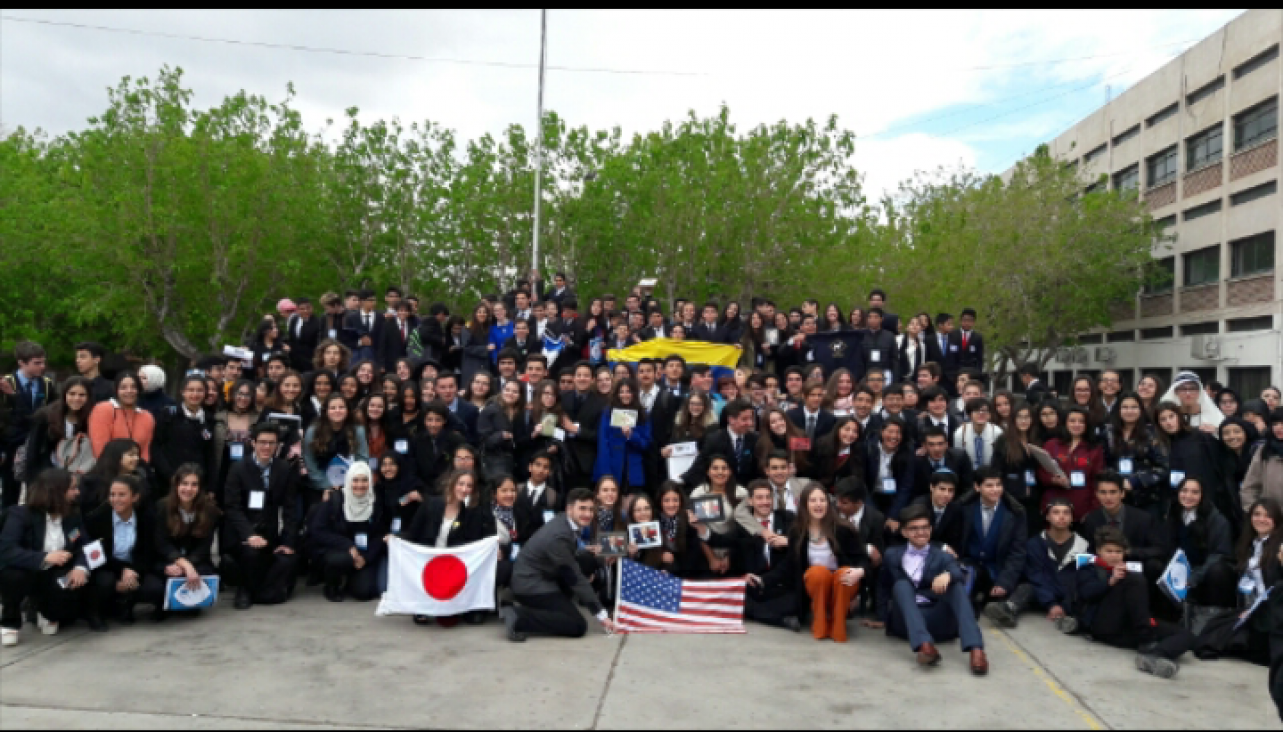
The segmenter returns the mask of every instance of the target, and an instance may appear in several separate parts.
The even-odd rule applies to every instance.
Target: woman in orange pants
[[[849,522],[841,520],[823,488],[812,486],[803,491],[798,502],[802,509],[789,532],[787,559],[762,577],[749,575],[748,582],[756,586],[771,586],[792,580],[798,589],[798,607],[801,612],[809,604],[812,620],[812,634],[818,640],[829,638],[842,644],[847,641],[846,619],[850,603],[857,593],[869,562],[864,540]]]

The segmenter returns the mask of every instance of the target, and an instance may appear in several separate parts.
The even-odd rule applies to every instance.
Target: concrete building
[[[1155,246],[1155,258],[1170,278],[1115,308],[1112,330],[1082,335],[1078,348],[1062,349],[1048,365],[1048,382],[1065,396],[1076,374],[1096,375],[1105,369],[1119,370],[1128,388],[1147,372],[1160,375],[1169,383],[1175,370],[1191,370],[1235,388],[1244,399],[1256,397],[1267,384],[1283,385],[1283,271],[1278,266],[1283,226],[1283,198],[1278,191],[1283,172],[1279,152],[1279,101],[1283,93],[1283,9],[1248,11],[1050,142],[1052,154],[1079,167],[1085,180],[1119,189],[1137,189],[1174,241]]]

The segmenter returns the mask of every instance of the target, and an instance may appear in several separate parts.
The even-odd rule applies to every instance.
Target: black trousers
[[[284,603],[293,593],[297,572],[298,558],[296,554],[277,554],[272,544],[262,549],[254,549],[246,545],[239,545],[237,552],[237,559],[241,569],[242,579],[242,589],[249,591],[254,602],[267,605]]]
[[[587,623],[573,599],[565,594],[559,592],[537,595],[516,595],[517,606],[516,611],[518,618],[516,625],[516,630],[525,634],[575,638],[580,638],[587,634]]]
[[[375,565],[368,563],[361,569],[356,568],[354,559],[348,552],[333,551],[325,554],[323,560],[326,585],[337,587],[346,584],[345,589],[353,598],[363,602],[375,599],[379,594],[378,570]]]
[[[1089,631],[1095,640],[1117,648],[1134,649],[1152,643],[1158,643],[1153,654],[1174,661],[1194,647],[1195,637],[1180,625],[1154,620],[1150,611],[1148,583],[1141,574],[1131,573],[1126,578],[1109,590],[1100,602]]]
[[[1227,559],[1206,566],[1201,582],[1190,590],[1189,601],[1199,605],[1221,607],[1235,607],[1237,602],[1237,583],[1240,577]]]
[[[16,446],[2,446],[0,450],[5,455],[0,461],[0,482],[2,486],[0,490],[0,514],[19,503],[21,495],[21,483],[14,474],[14,465]]]
[[[139,589],[131,592],[121,593],[116,591],[116,586],[123,574],[123,569],[117,570],[104,566],[93,572],[90,583],[92,612],[102,616],[110,615],[117,601],[123,606],[130,607],[140,603],[155,606],[158,610],[163,604],[164,584],[160,579],[147,576],[135,569],[139,576]]]
[[[749,586],[745,599],[745,618],[770,626],[783,627],[783,618],[799,616],[798,597],[796,588],[783,584],[759,588]]]
[[[90,603],[92,581],[78,590],[63,589],[58,584],[59,579],[69,573],[70,569],[65,571],[61,568],[37,571],[10,568],[0,572],[0,602],[3,606],[3,613],[0,617],[0,627],[12,630],[20,630],[22,626],[21,606],[29,596],[33,601],[38,613],[51,622],[61,623],[76,620]]]

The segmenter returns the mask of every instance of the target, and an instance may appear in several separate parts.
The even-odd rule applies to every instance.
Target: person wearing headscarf
[[[372,474],[366,462],[356,461],[348,470],[341,491],[331,496],[313,516],[309,529],[313,544],[313,559],[324,566],[325,589],[324,596],[331,602],[342,602],[346,595],[364,603],[378,596],[380,565],[385,560],[385,540],[388,512],[375,496]]]
[[[1215,403],[1224,416],[1229,417],[1237,414],[1242,401],[1237,392],[1232,389],[1227,387],[1222,389],[1216,394]]]
[[[1266,419],[1271,410],[1264,400],[1258,399],[1251,399],[1241,405],[1237,416],[1255,427],[1259,435],[1263,438],[1266,431]]]
[[[1187,424],[1193,429],[1212,434],[1216,434],[1224,415],[1208,395],[1200,378],[1192,372],[1182,371],[1176,377],[1172,386],[1159,402],[1177,402],[1181,408],[1181,413]]]
[[[429,492],[416,473],[411,459],[390,449],[378,458],[375,479],[375,492],[378,500],[383,506],[388,522],[388,534],[399,535],[411,525],[418,511],[429,497]]]
[[[1267,422],[1267,430],[1264,443],[1253,459],[1244,477],[1240,495],[1245,510],[1258,500],[1265,498],[1283,502],[1283,406],[1270,412]]]
[[[163,413],[176,406],[176,402],[165,393],[166,375],[162,367],[151,365],[146,365],[139,368],[138,372],[142,386],[142,393],[138,399],[138,406],[151,414],[154,420],[158,421]]]

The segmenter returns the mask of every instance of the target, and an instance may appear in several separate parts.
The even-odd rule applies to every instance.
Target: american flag
[[[622,563],[621,588],[617,602],[616,619],[618,630],[623,633],[716,633],[745,634],[743,619],[746,578],[708,581],[685,581],[625,559]]]

